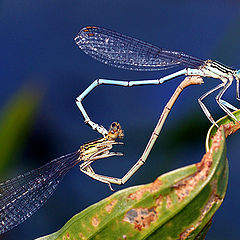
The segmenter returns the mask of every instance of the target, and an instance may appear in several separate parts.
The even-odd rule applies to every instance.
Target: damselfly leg
[[[239,100],[240,102],[240,95],[239,90],[240,92],[239,88],[240,89],[239,87],[240,81],[237,77],[236,80],[237,80],[236,83],[236,96],[237,100]],[[239,72],[239,74],[240,74],[240,73]]]
[[[113,190],[113,189],[110,184],[115,182],[110,181],[110,177],[102,178],[99,176],[103,176],[94,172],[93,168],[90,165],[95,161],[101,158],[105,158],[113,156],[123,156],[123,154],[119,152],[110,152],[110,149],[111,151],[113,145],[120,144],[124,144],[121,142],[116,142],[114,141],[118,138],[123,138],[124,134],[122,129],[119,123],[113,122],[115,123],[112,123],[107,135],[102,138],[98,140],[96,140],[97,143],[94,148],[96,148],[94,153],[90,155],[89,154],[89,146],[91,151],[93,150],[92,143],[92,141],[88,144],[83,145],[80,149],[80,159],[84,161],[80,166],[80,170],[87,175],[94,179],[104,183],[108,184],[111,190]]]

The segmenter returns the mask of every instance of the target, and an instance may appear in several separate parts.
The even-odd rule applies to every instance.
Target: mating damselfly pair
[[[129,70],[146,71],[155,71],[167,69],[181,65],[186,67],[186,68],[161,78],[152,80],[135,80],[128,81],[105,79],[97,79],[84,91],[77,97],[76,102],[84,118],[86,124],[87,124],[104,136],[108,132],[103,126],[92,121],[85,110],[82,104],[83,99],[95,88],[100,85],[113,85],[117,86],[130,87],[146,85],[158,85],[180,76],[189,76],[178,87],[165,107],[142,155],[134,166],[121,178],[103,178],[113,184],[124,184],[145,162],[160,132],[164,122],[176,99],[184,88],[190,85],[203,83],[202,77],[209,77],[221,80],[221,83],[201,96],[198,101],[203,111],[212,124],[218,126],[202,100],[215,91],[219,90],[216,97],[216,101],[223,111],[230,116],[233,120],[237,121],[236,117],[232,114],[231,110],[238,110],[235,106],[222,99],[222,96],[231,85],[234,79],[236,80],[236,98],[240,100],[239,86],[240,76],[240,71],[226,66],[214,60],[203,60],[186,54],[181,52],[166,50],[134,38],[99,27],[92,26],[81,29],[75,39],[76,44],[87,54],[99,61],[112,66]]]
[[[231,111],[238,109],[222,99],[223,94],[235,78],[237,82],[237,98],[239,101],[239,89],[240,71],[228,67],[216,61],[209,60],[205,61],[185,54],[180,52],[165,50],[139,40],[108,30],[98,27],[84,27],[75,38],[77,45],[85,52],[94,58],[100,61],[113,66],[126,69],[142,71],[148,71],[161,70],[180,65],[188,67],[184,69],[164,77],[154,80],[118,81],[120,80],[97,79],[77,98],[76,102],[83,116],[86,123],[103,135],[102,138],[85,144],[77,151],[54,160],[41,167],[4,182],[0,184],[0,234],[6,232],[24,221],[39,209],[53,193],[59,183],[68,171],[77,164],[80,164],[80,170],[89,176],[99,181],[106,183],[111,187],[111,183],[116,184],[124,184],[145,162],[175,101],[184,88],[190,85],[203,83],[202,77],[211,77],[219,79],[223,82],[209,91],[199,98],[199,103],[207,117],[213,124],[217,125],[210,113],[202,101],[206,97],[213,92],[220,89],[216,99],[220,107],[231,117],[236,120]],[[144,85],[158,85],[182,75],[187,76],[184,80],[178,87],[165,107],[161,116],[144,151],[142,155],[133,167],[121,178],[117,178],[105,176],[95,173],[91,165],[96,160],[112,156],[121,156],[123,153],[111,152],[112,146],[116,144],[122,144],[114,140],[123,137],[123,132],[119,123],[114,122],[108,131],[102,126],[92,121],[83,107],[82,101],[96,86],[104,84],[130,87]]]

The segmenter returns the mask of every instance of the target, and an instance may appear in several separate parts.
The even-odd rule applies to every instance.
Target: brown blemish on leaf
[[[183,240],[187,238],[191,232],[195,229],[193,224],[192,226],[191,226],[185,230],[185,231],[180,234],[180,236],[179,240]]]
[[[67,239],[70,239],[70,235],[68,231],[66,234]]]
[[[111,212],[113,208],[116,204],[118,201],[119,200],[115,199],[110,202],[110,203],[106,205],[105,209],[109,214]]]
[[[208,201],[206,203],[202,208],[201,211],[201,213],[198,219],[197,223],[196,223],[192,225],[181,233],[180,235],[180,239],[178,240],[183,240],[187,238],[192,232],[193,231],[202,223],[202,221],[206,215],[211,209],[215,204],[222,204],[220,203],[224,200],[222,198],[217,195],[217,184],[216,180],[215,180],[211,182],[212,191]]]
[[[95,228],[99,225],[100,221],[96,216],[92,218],[92,224]]]
[[[228,136],[237,131],[240,127],[240,122],[236,122],[235,124],[231,122],[231,123],[223,125],[222,125],[224,129],[225,133],[225,137],[227,138]]]
[[[172,200],[170,195],[167,195],[166,198],[166,204],[167,208],[170,208],[172,205]]]
[[[81,240],[83,240],[88,239],[80,232],[78,235]]]
[[[220,146],[222,139],[220,128],[222,127],[220,127],[216,133],[213,139],[212,145],[210,149],[203,157],[201,161],[201,162],[196,164],[197,170],[195,173],[181,180],[175,184],[174,183],[175,192],[178,198],[179,202],[183,201],[195,188],[199,181],[205,181],[208,176],[213,159],[212,158],[213,154]]]
[[[157,179],[152,183],[147,186],[147,187],[145,186],[141,188],[134,193],[131,194],[127,197],[133,200],[140,200],[142,197],[144,193],[148,192],[153,193],[153,192],[157,192],[162,184],[162,182],[158,179]]]
[[[200,221],[202,221],[204,217],[210,210],[213,206],[214,204],[218,204],[222,202],[224,200],[219,196],[217,194],[217,184],[216,180],[215,180],[211,182],[212,192],[210,196],[208,201],[207,202],[201,210],[201,214],[199,222]]]
[[[155,209],[156,208],[135,208],[130,210],[126,213],[126,214],[123,220],[123,221],[128,222],[133,225],[134,225],[134,228],[140,231],[143,229],[141,228],[148,228],[153,221],[154,223],[157,219],[157,213]]]
[[[156,198],[156,202],[155,200],[157,206],[160,207],[162,205],[163,201],[163,196],[161,195],[160,194],[158,198]]]

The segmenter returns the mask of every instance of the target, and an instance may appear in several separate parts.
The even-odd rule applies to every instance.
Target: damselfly
[[[181,52],[166,50],[152,45],[143,41],[99,27],[84,27],[77,35],[74,40],[79,47],[83,51],[99,61],[112,66],[125,69],[141,71],[154,71],[166,69],[181,65],[187,68],[161,78],[153,80],[147,80],[125,81],[105,79],[97,79],[80,95],[76,99],[76,103],[80,110],[84,118],[86,124],[87,124],[104,136],[107,134],[107,130],[102,126],[92,121],[89,117],[82,104],[82,100],[95,88],[100,85],[113,85],[129,87],[144,85],[158,85],[182,75],[187,76],[178,87],[165,107],[153,132],[148,142],[142,155],[133,167],[121,178],[101,177],[101,179],[114,184],[124,184],[145,162],[157,138],[168,115],[175,101],[184,88],[190,85],[203,83],[202,77],[210,77],[220,79],[221,83],[200,97],[198,101],[203,111],[212,124],[217,125],[206,106],[205,106],[202,100],[215,91],[220,90],[216,96],[216,100],[218,104],[233,120],[237,121],[236,117],[232,114],[231,110],[238,110],[233,105],[222,99],[223,94],[230,86],[235,78],[237,83],[236,86],[236,98],[240,100],[239,88],[240,74],[240,70],[233,69],[222,64],[214,60],[203,60],[193,57]]]
[[[60,182],[69,170],[79,163],[83,162],[80,166],[80,170],[84,173],[99,181],[109,184],[109,186],[112,190],[110,183],[101,179],[101,175],[95,173],[91,165],[96,160],[113,156],[121,156],[124,154],[117,152],[111,152],[112,147],[113,145],[122,144],[122,142],[116,142],[116,138],[123,138],[123,131],[119,123],[114,122],[111,125],[110,129],[105,137],[99,139],[82,145],[77,151],[53,160],[45,165],[37,169],[28,172],[6,181],[0,184],[0,234],[8,231],[23,222],[37,211],[51,196]]]
[[[223,82],[201,96],[198,101],[203,111],[212,124],[217,125],[203,101],[203,99],[215,91],[220,90],[216,97],[216,101],[226,114],[227,114],[236,121],[235,116],[230,111],[238,109],[221,98],[232,83],[234,78],[237,80],[236,91],[237,99],[240,100],[239,87],[240,75],[240,71],[226,66],[214,60],[203,60],[193,57],[181,52],[166,50],[142,41],[113,31],[98,27],[86,27],[81,29],[75,38],[75,42],[83,51],[99,61],[112,66],[125,69],[141,71],[154,71],[166,69],[181,65],[187,67],[187,68],[161,78],[153,80],[122,81],[106,79],[97,79],[75,100],[84,118],[86,123],[103,135],[107,134],[107,130],[103,127],[91,121],[82,104],[82,100],[96,87],[99,85],[115,85],[127,87],[146,85],[158,85],[182,75],[191,76],[210,77],[222,80]]]

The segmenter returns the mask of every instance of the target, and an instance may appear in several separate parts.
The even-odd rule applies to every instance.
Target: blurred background
[[[78,149],[83,143],[100,137],[98,133],[93,131],[84,124],[82,116],[75,103],[75,98],[98,77],[123,80],[155,79],[180,69],[154,72],[134,72],[110,67],[96,61],[85,55],[72,40],[82,27],[90,25],[101,26],[151,43],[167,49],[180,51],[204,59],[216,59],[230,66],[238,68],[240,61],[240,2],[235,0],[191,1],[142,1],[79,0],[59,1],[0,0],[0,24],[1,34],[0,45],[1,59],[0,70],[1,74],[0,105],[1,110],[0,123],[0,178],[1,182],[32,169],[39,167],[55,158]],[[119,149],[125,153],[125,157],[100,160],[93,165],[96,172],[121,178],[139,158],[164,107],[174,90],[183,78],[179,78],[159,86],[152,86],[129,88],[106,86],[99,87],[86,98],[83,103],[92,120],[108,128],[112,121],[119,121],[125,131],[125,145]],[[216,80],[205,78],[205,84],[186,89],[177,101],[147,162],[124,186],[114,186],[115,190],[139,184],[149,183],[165,172],[200,161],[205,151],[205,139],[210,123],[202,112],[196,99],[220,82]],[[70,171],[51,198],[37,213],[22,224],[0,237],[0,239],[33,239],[54,232],[62,227],[71,217],[90,205],[112,194],[107,185],[95,181],[84,175],[76,167]],[[239,148],[240,135],[237,133],[228,139],[227,143],[230,168],[230,178],[226,198],[214,218],[213,224],[206,238],[211,240],[238,239],[239,233],[239,200],[240,194],[238,190],[240,165],[239,160]],[[216,120],[225,114],[220,110],[213,96],[205,101]],[[239,103],[235,99],[235,82],[223,98],[239,107]]]

